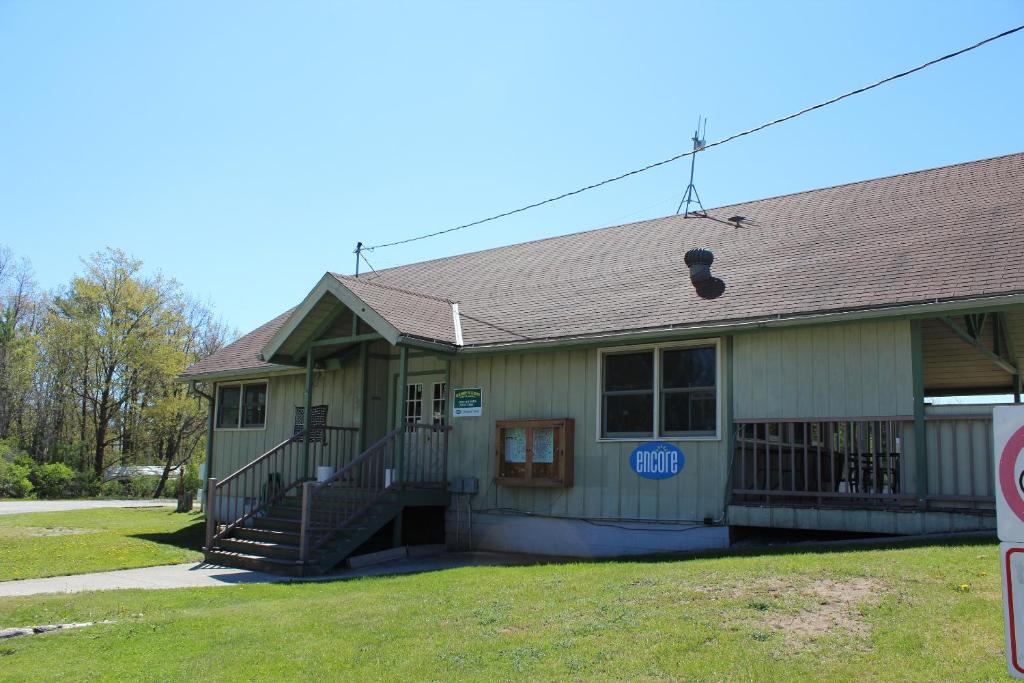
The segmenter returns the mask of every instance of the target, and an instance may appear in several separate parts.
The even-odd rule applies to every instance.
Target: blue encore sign
[[[683,469],[685,461],[684,452],[670,444],[656,441],[643,443],[633,450],[630,456],[630,465],[634,472],[642,477],[650,479],[665,479],[676,475]]]

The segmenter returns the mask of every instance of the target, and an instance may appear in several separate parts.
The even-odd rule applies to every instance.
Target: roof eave
[[[610,345],[670,338],[709,336],[747,331],[760,328],[787,327],[880,318],[905,317],[927,317],[955,312],[1024,305],[1024,292],[1009,294],[953,299],[834,311],[813,312],[771,316],[741,320],[729,320],[705,322],[691,325],[670,325],[654,328],[605,332],[564,337],[468,345],[460,348],[459,352],[468,354],[499,353],[560,347],[591,346],[606,343]]]

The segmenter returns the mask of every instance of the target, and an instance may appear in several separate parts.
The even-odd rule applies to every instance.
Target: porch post
[[[303,426],[304,430],[303,447],[303,458],[305,477],[309,479],[311,470],[309,459],[310,448],[309,447],[309,434],[311,426],[311,408],[313,385],[313,349],[311,346],[306,353],[306,371],[305,380],[304,403]]]
[[[209,505],[209,497],[211,493],[209,486],[209,479],[213,477],[214,473],[213,466],[213,446],[215,419],[215,401],[216,389],[214,384],[214,394],[207,397],[209,407],[208,413],[205,456],[206,457],[207,488],[203,497],[204,511]]]
[[[927,449],[924,403],[923,355],[921,320],[915,319],[910,321],[911,329],[911,357],[912,363],[914,434],[914,453],[916,481],[917,508],[924,509],[927,503],[928,481],[928,472]]]
[[[399,372],[397,382],[395,413],[395,428],[402,428],[398,435],[395,446],[395,476],[396,482],[404,482],[404,456],[406,438],[404,429],[405,423],[405,408],[407,387],[408,355],[407,347],[399,346]]]
[[[370,342],[360,342],[360,350],[359,361],[361,369],[359,402],[360,408],[360,416],[358,440],[358,452],[361,453],[366,450],[366,433],[368,421],[367,416],[368,403],[367,399],[369,360],[368,346]]]

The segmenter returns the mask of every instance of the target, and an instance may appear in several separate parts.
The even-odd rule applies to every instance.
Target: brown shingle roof
[[[262,348],[280,328],[294,309],[292,308],[244,336],[220,349],[210,356],[190,366],[180,377],[187,379],[191,377],[231,372],[272,372],[291,368],[262,361],[259,356]]]
[[[403,334],[450,341],[453,337],[449,300],[460,303],[464,343],[468,346],[760,318],[777,315],[788,316],[1024,292],[1024,153],[710,209],[714,217],[746,216],[750,224],[739,228],[704,218],[669,217],[546,239],[383,270],[360,278],[338,277]],[[728,289],[719,300],[702,300],[695,294],[682,258],[687,249],[700,246],[714,250],[713,274],[725,280]]]

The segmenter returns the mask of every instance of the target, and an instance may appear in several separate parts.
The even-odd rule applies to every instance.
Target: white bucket
[[[327,466],[318,466],[317,471],[317,482],[322,483],[328,480],[333,476],[335,471],[333,467]]]

